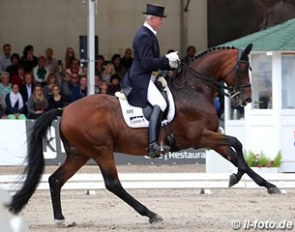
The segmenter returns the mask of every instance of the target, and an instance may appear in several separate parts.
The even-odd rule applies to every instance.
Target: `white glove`
[[[168,54],[164,55],[166,56],[167,59],[168,57],[169,63],[170,68],[174,68],[177,69],[179,64],[180,59],[178,55],[178,51],[174,52],[172,52]]]
[[[169,60],[169,64],[171,62],[175,62],[176,63],[180,61],[180,59],[178,55],[178,51],[174,51],[176,52],[172,52],[170,53],[165,55],[167,59],[168,57]]]
[[[177,61],[173,62],[169,62],[169,63],[170,68],[174,69],[172,68],[177,69],[178,68],[179,62]]]

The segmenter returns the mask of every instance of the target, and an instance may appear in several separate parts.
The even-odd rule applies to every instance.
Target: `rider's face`
[[[152,24],[151,26],[156,30],[160,28],[162,24],[163,18],[158,16],[153,16],[151,19],[151,24]]]

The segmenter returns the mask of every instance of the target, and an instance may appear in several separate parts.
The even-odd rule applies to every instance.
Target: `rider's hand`
[[[166,59],[167,57],[169,61],[169,65],[171,61],[172,62],[178,63],[180,60],[178,53],[178,51],[174,51],[176,52],[172,52],[170,53],[165,55],[166,57]]]
[[[168,54],[164,55],[166,56],[167,59],[168,57],[169,63],[170,68],[174,68],[177,69],[179,64],[180,59],[177,50],[176,52],[172,52]]]
[[[169,62],[169,63],[170,68],[174,69],[173,68],[177,69],[179,64],[179,62],[177,61],[173,62]]]

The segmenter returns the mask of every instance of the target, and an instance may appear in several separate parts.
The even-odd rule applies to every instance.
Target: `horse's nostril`
[[[246,99],[247,104],[248,103],[251,103],[252,101],[252,97],[251,99],[250,97]]]
[[[245,106],[248,104],[246,103],[251,103],[252,101],[251,97],[250,97],[246,98],[246,99],[242,101],[242,105]]]

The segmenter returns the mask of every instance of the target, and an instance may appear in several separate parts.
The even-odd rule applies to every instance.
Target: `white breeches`
[[[167,104],[164,98],[160,92],[155,85],[151,77],[149,84],[147,94],[147,99],[149,103],[153,106],[158,105],[161,109],[163,113],[167,107]]]

